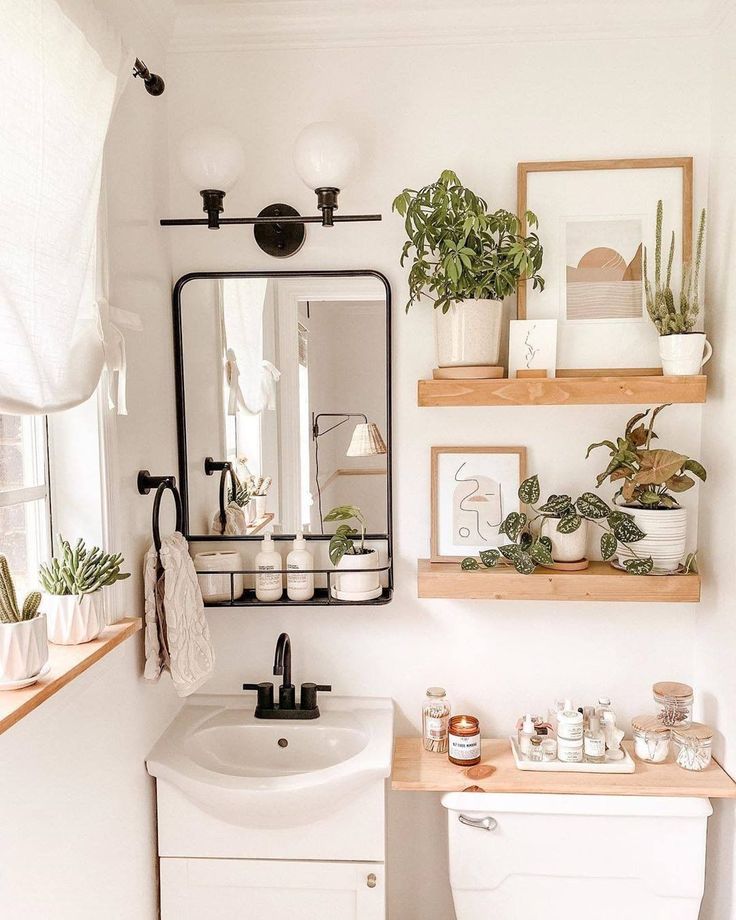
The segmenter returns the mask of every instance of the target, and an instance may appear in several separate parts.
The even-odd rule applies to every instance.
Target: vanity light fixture
[[[316,192],[319,215],[303,216],[290,205],[281,203],[269,205],[255,217],[222,217],[224,197],[237,180],[245,164],[242,148],[237,138],[227,130],[217,127],[199,129],[183,136],[180,146],[179,161],[183,173],[192,184],[199,189],[207,218],[161,219],[161,226],[206,226],[211,230],[226,225],[253,225],[256,242],[263,251],[275,257],[285,257],[295,254],[303,245],[306,223],[318,223],[328,228],[339,222],[381,221],[382,215],[336,215],[339,193],[355,170],[360,155],[356,139],[341,126],[330,122],[321,122],[307,126],[298,136],[294,151],[294,165],[305,184]]]

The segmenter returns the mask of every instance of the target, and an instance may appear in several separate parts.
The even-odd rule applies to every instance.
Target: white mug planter
[[[632,516],[636,524],[646,535],[641,541],[630,544],[636,555],[619,543],[617,554],[619,562],[630,559],[651,557],[654,564],[654,571],[658,573],[671,573],[677,571],[685,554],[687,534],[687,512],[686,508],[664,509],[648,509],[632,506],[623,506],[623,510]]]
[[[496,366],[499,360],[503,303],[496,300],[480,299],[454,302],[445,314],[441,309],[434,309],[434,317],[438,367],[477,366]]]
[[[380,582],[380,571],[353,571],[335,575],[332,580],[332,593],[337,599],[351,601],[364,601],[374,599],[382,593]],[[380,565],[378,553],[372,549],[363,554],[354,555],[344,554],[336,566],[337,570],[344,569],[374,570]]]
[[[254,503],[255,515],[254,521],[259,521],[266,516],[267,499],[267,495],[255,495],[253,499]]]
[[[687,333],[659,336],[659,350],[664,375],[681,376],[697,375],[711,357],[713,350],[704,333],[700,332],[691,332]]]
[[[40,675],[48,662],[47,619],[43,613],[34,618],[16,623],[0,623],[0,685],[23,682],[27,685]]]
[[[548,537],[552,543],[552,557],[555,562],[577,562],[586,559],[587,539],[587,521],[583,519],[579,527],[572,533],[560,533],[557,528],[560,518],[549,518],[545,517],[541,524],[540,535]]]
[[[75,645],[84,643],[95,639],[103,629],[104,625],[102,598],[102,591],[99,590],[89,594],[77,595],[52,595],[44,593],[41,608],[48,618],[48,638],[51,643],[63,645]]]

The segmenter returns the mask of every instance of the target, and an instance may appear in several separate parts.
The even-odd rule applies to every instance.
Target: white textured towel
[[[214,535],[246,535],[247,525],[243,508],[236,503],[231,501],[225,508],[225,513],[226,521],[224,531],[223,530],[221,518],[219,511],[215,512],[210,527],[210,533]]]
[[[162,539],[160,554],[151,545],[144,558],[145,616],[145,663],[144,678],[157,681],[163,669],[170,671],[176,693],[184,698],[195,691],[213,674],[215,658],[198,580],[185,538],[178,532]]]

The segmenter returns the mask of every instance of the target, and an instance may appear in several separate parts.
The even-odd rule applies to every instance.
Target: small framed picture
[[[526,474],[526,449],[522,447],[432,447],[431,452],[431,561],[436,562],[457,562],[482,550],[499,546],[505,539],[498,531],[499,525],[509,513],[521,510],[518,489]]]
[[[545,371],[548,377],[555,377],[557,340],[557,320],[518,320],[510,322],[509,347],[509,378],[517,377],[517,372]]]

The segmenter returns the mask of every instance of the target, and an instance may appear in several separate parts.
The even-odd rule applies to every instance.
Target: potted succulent
[[[403,217],[408,238],[403,247],[401,259],[402,267],[413,249],[413,261],[409,276],[409,298],[406,309],[422,298],[433,301],[438,367],[498,365],[499,357],[503,298],[515,293],[520,280],[532,279],[534,288],[543,289],[544,282],[539,273],[542,264],[543,250],[536,232],[523,237],[519,218],[504,209],[489,213],[486,201],[464,186],[453,170],[444,170],[437,181],[418,190],[404,189],[393,202],[393,209]],[[525,217],[530,228],[537,227],[537,218],[528,211]]]
[[[66,645],[80,644],[95,639],[105,625],[102,604],[102,589],[128,577],[130,573],[122,573],[119,569],[124,560],[121,554],[109,554],[95,546],[88,550],[83,540],[78,540],[74,548],[60,536],[58,553],[47,566],[42,565],[38,573],[45,592],[42,602],[43,611],[47,615],[49,639],[52,643]]]
[[[685,553],[687,532],[687,510],[681,507],[675,496],[692,488],[695,483],[693,476],[705,482],[707,474],[705,468],[697,461],[675,451],[652,447],[652,441],[657,438],[654,428],[654,423],[664,404],[636,415],[628,421],[623,436],[614,442],[607,440],[590,445],[586,457],[595,449],[604,446],[609,450],[610,460],[605,469],[597,478],[598,487],[607,480],[620,485],[613,499],[623,506],[645,536],[636,547],[652,558],[654,570],[658,572],[672,572],[678,569]],[[618,553],[619,561],[626,565],[630,557],[625,548],[620,547]]]
[[[0,684],[6,687],[12,684],[30,685],[40,676],[48,660],[47,622],[45,615],[39,612],[41,592],[33,592],[27,595],[22,606],[18,605],[15,588],[7,558],[0,554]]]
[[[329,558],[335,568],[352,570],[336,576],[334,591],[336,597],[343,600],[369,600],[378,596],[382,591],[380,583],[380,573],[376,570],[378,565],[378,555],[375,550],[365,546],[366,521],[360,509],[352,504],[332,508],[324,518],[324,522],[349,521],[354,520],[358,522],[360,530],[345,523],[339,525],[329,544]]]
[[[538,475],[523,480],[518,491],[519,500],[527,507],[527,512],[511,512],[502,522],[498,530],[512,542],[480,552],[480,562],[471,557],[462,560],[461,567],[466,570],[476,570],[483,566],[491,568],[499,564],[512,565],[520,574],[532,574],[538,565],[552,567],[559,562],[577,562],[585,558],[587,528],[590,524],[601,528],[600,551],[604,561],[611,559],[622,546],[626,546],[629,557],[624,564],[626,569],[633,574],[647,574],[652,568],[652,560],[632,549],[629,544],[639,542],[644,536],[629,514],[612,508],[595,494],[587,492],[574,501],[567,495],[551,495],[541,506],[535,507],[541,496]]]
[[[662,274],[662,239],[663,205],[661,200],[657,204],[654,264],[654,282],[649,282],[646,249],[643,264],[647,310],[659,334],[659,346],[663,372],[667,375],[696,375],[712,355],[712,349],[703,332],[693,331],[700,311],[699,293],[701,268],[706,221],[706,209],[701,212],[693,266],[690,254],[683,264],[679,296],[675,295],[672,285],[672,274],[675,246],[675,232],[672,232],[665,274]]]

